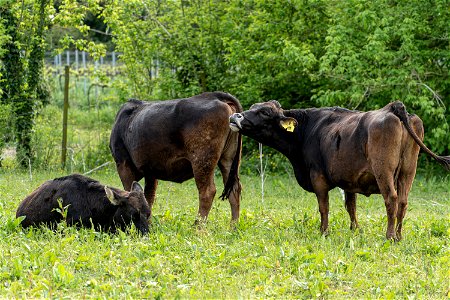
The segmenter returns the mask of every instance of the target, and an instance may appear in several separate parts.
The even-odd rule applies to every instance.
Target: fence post
[[[66,52],[66,65],[70,65],[70,52],[68,49]]]
[[[63,118],[63,125],[62,142],[61,159],[61,163],[63,170],[65,167],[66,162],[67,146],[67,121],[68,117],[69,99],[69,76],[70,66],[66,64],[65,69],[65,76],[64,93],[64,97]]]
[[[84,79],[84,95],[87,95],[87,81],[86,74],[87,76],[86,63],[86,52],[84,51],[82,51],[82,64]]]
[[[78,50],[79,49],[75,49],[75,67],[78,72],[79,65]]]
[[[111,55],[112,55],[112,70],[113,76],[116,75],[116,55],[114,50]]]

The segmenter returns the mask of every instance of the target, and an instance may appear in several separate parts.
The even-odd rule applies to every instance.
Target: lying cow
[[[423,124],[419,117],[407,113],[404,105],[400,102],[391,103],[378,110],[366,112],[353,111],[341,108],[320,108],[283,110],[277,101],[272,101],[253,105],[247,112],[233,114],[230,118],[230,128],[237,131],[279,151],[289,159],[293,167],[298,184],[309,192],[314,192],[317,196],[321,218],[321,232],[326,233],[328,226],[328,215],[329,207],[328,192],[335,187],[341,187],[345,192],[345,205],[350,217],[352,230],[358,227],[356,215],[356,194],[380,194],[384,197],[388,220],[386,238],[401,240],[402,221],[406,212],[408,196],[415,176],[419,150],[421,149],[449,169],[450,157],[440,157],[431,152],[422,142],[424,134]]]
[[[216,191],[214,180],[214,167],[219,166],[225,187],[221,199],[228,198],[231,206],[232,220],[237,220],[239,216],[239,210],[241,187],[238,175],[241,153],[241,135],[230,130],[229,125],[229,118],[231,114],[242,111],[242,107],[237,99],[228,94],[219,92],[201,94],[190,98],[173,100],[148,102],[136,100],[130,100],[124,104],[118,113],[110,136],[110,148],[115,161],[119,175],[125,189],[129,190],[133,181],[138,181],[145,177],[145,195],[151,209],[154,202],[158,179],[180,183],[194,177],[199,194],[199,203],[198,216],[203,220],[207,219]]]
[[[75,174],[68,176],[46,181],[21,202],[16,213],[16,217],[25,216],[21,224],[25,228],[30,226],[45,225],[53,227],[64,218],[61,209],[67,207],[66,224],[71,225],[90,227],[113,232],[118,228],[124,229],[133,223],[141,233],[148,233],[148,219],[150,215],[150,209],[146,200],[141,186],[137,182],[133,183],[130,193],[125,191],[103,185],[97,181],[81,175]]]

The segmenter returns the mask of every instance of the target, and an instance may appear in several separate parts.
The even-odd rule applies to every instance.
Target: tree
[[[449,115],[445,113],[450,104],[448,29],[450,14],[446,0],[411,1],[407,2],[354,0],[344,1],[311,0],[269,1],[256,0],[250,1],[159,1],[115,0],[105,7],[103,17],[112,30],[115,42],[127,67],[128,77],[133,87],[132,96],[163,99],[195,94],[207,90],[225,90],[239,97],[245,108],[255,102],[277,98],[285,108],[338,105],[353,109],[368,110],[378,108],[394,100],[402,100],[410,111],[419,114],[427,128],[426,143],[443,155],[450,151]],[[156,66],[159,73],[154,77]]]
[[[311,100],[316,83],[311,80],[311,76],[318,71],[318,60],[323,52],[322,45],[324,40],[328,23],[328,19],[325,13],[325,1],[315,1],[297,0],[295,1],[254,1],[248,2],[232,1],[228,8],[227,14],[223,26],[231,29],[227,30],[228,35],[224,37],[227,52],[226,57],[228,68],[232,70],[233,82],[233,89],[249,104],[259,101],[274,99],[280,101],[285,108],[313,106],[315,104]]]
[[[122,52],[122,60],[127,66],[127,74],[133,87],[133,96],[144,98],[154,97],[161,98],[173,98],[187,93],[194,94],[203,91],[219,89],[222,85],[222,80],[226,67],[223,54],[223,45],[222,40],[223,30],[221,20],[225,12],[226,2],[196,1],[122,1],[116,0],[104,10],[103,16],[113,32],[117,50]]]
[[[31,140],[31,135],[33,126],[35,107],[39,96],[43,95],[42,87],[41,83],[42,79],[42,74],[44,50],[44,32],[46,28],[46,21],[48,17],[47,8],[48,10],[49,0],[39,0],[36,4],[22,2],[23,6],[19,7],[16,3],[9,1],[2,4],[1,11],[4,22],[5,33],[8,38],[7,42],[4,44],[2,54],[2,70],[3,78],[1,88],[2,92],[2,103],[7,104],[11,107],[14,118],[14,131],[17,144],[17,155],[18,160],[22,165],[27,166],[32,157]],[[22,21],[26,18],[28,22]],[[25,24],[29,24],[28,28]]]
[[[2,17],[5,34],[5,42],[2,47],[1,58],[2,63],[0,72],[2,75],[0,88],[1,92],[2,113],[1,117],[5,118],[2,121],[3,125],[9,124],[6,118],[11,117],[11,114],[7,114],[5,108],[7,107],[12,107],[20,102],[24,98],[24,71],[23,62],[18,44],[19,44],[19,35],[17,30],[18,26],[18,21],[12,9],[12,2],[7,2],[2,5],[0,13]],[[0,150],[3,150],[7,137],[4,131],[2,135],[2,146]],[[18,126],[17,122],[13,122],[16,129]],[[18,111],[17,109],[12,115],[16,116]]]
[[[280,1],[186,1],[121,1],[117,0],[105,8],[103,15],[106,22],[111,26],[117,48],[122,53],[122,60],[127,65],[128,75],[134,87],[133,94],[138,97],[158,97],[167,98],[217,89],[229,91],[240,97],[241,101],[251,103],[258,99],[275,98],[290,106],[296,103],[309,101],[312,89],[309,73],[318,68],[317,59],[321,52],[320,43],[324,38],[327,22],[324,13],[325,7],[323,1],[291,1],[287,3]],[[159,72],[158,77],[152,76],[156,66]]]
[[[43,61],[46,48],[46,36],[49,32],[50,25],[55,24],[65,27],[73,27],[77,30],[86,34],[90,27],[82,23],[83,19],[89,12],[98,12],[98,1],[94,0],[82,5],[75,0],[64,0],[57,4],[57,12],[52,0],[26,0],[17,2],[10,0],[0,3],[0,12],[2,16],[2,24],[0,28],[6,34],[0,38],[0,75],[1,104],[8,104],[11,109],[14,123],[14,131],[17,153],[17,158],[21,165],[27,166],[33,157],[33,151],[31,143],[31,137],[37,108],[48,100],[49,94],[44,85],[43,68]],[[61,47],[68,47],[74,44],[80,49],[89,49],[95,56],[104,51],[104,47],[83,39],[77,39],[67,34],[62,40]]]

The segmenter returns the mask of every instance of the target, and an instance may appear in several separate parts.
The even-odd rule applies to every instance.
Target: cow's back
[[[67,176],[53,179],[45,182],[35,190],[20,203],[16,213],[16,217],[23,216],[27,216],[21,223],[24,228],[36,224],[49,224],[59,222],[63,217],[60,209],[65,209],[68,223],[75,223],[83,219],[96,218],[91,212],[96,211],[103,214],[107,207],[111,206],[108,202],[105,196],[104,188],[99,182],[77,174]]]
[[[28,227],[37,224],[47,224],[59,222],[62,218],[61,214],[55,210],[59,207],[58,200],[60,195],[57,192],[58,188],[58,184],[53,181],[55,180],[49,180],[44,183],[35,190],[22,201],[19,206],[16,213],[16,217],[25,216],[25,218],[21,223],[23,227]]]
[[[113,157],[117,160],[122,161],[130,158],[129,157],[127,149],[123,139],[124,139],[128,125],[132,119],[134,115],[144,104],[144,102],[139,100],[134,99],[130,99],[129,101],[122,105],[116,116],[114,125],[111,132],[110,139],[110,149]]]

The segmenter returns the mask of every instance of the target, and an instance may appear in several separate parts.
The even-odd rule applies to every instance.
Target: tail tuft
[[[448,171],[450,171],[450,156],[438,156],[436,159],[438,163],[439,163]]]

